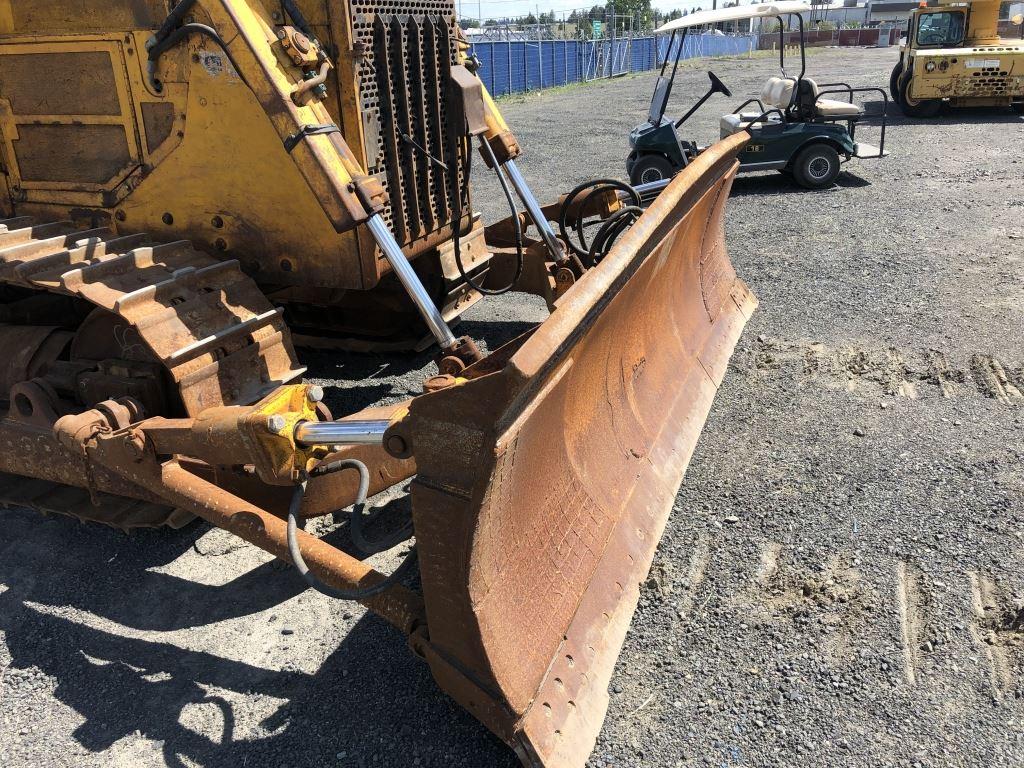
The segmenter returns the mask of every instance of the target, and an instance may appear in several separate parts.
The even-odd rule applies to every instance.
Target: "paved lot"
[[[777,173],[740,178],[731,201],[728,228],[732,261],[762,301],[740,344],[699,444],[614,677],[612,703],[592,766],[786,765],[1017,766],[1024,764],[1024,468],[1024,334],[1024,118],[977,110],[922,123],[892,117],[889,159],[850,164],[834,189],[802,192]],[[514,766],[512,755],[436,689],[426,669],[381,622],[304,590],[298,576],[227,535],[196,524],[181,532],[122,533],[9,510],[0,522],[0,766]],[[628,129],[644,115],[652,78],[647,75],[515,99],[502,107],[529,152],[521,167],[546,199],[594,175],[622,175]],[[389,357],[319,356],[312,363],[335,405],[396,399],[415,389],[429,363],[424,355],[411,367]],[[814,51],[808,70],[820,80],[886,85],[894,50]],[[719,113],[756,92],[774,67],[769,59],[712,62],[735,98],[716,97],[693,121],[693,135],[712,141]],[[508,297],[475,309],[463,328],[493,343],[543,314],[535,302]],[[680,114],[705,87],[704,75],[694,68],[683,73],[672,107]],[[491,217],[503,214],[496,191],[486,178],[479,206]]]

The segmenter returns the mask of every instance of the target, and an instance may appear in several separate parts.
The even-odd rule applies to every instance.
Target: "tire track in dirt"
[[[710,547],[705,539],[701,537],[697,541],[694,546],[685,577],[685,586],[686,592],[679,602],[677,608],[680,618],[690,615],[693,611],[697,590],[704,581],[711,557]]]
[[[778,372],[809,380],[830,389],[844,389],[852,393],[867,395],[878,394],[911,399],[934,397],[950,398],[978,394],[1010,406],[1024,405],[1024,364],[980,353],[973,353],[962,367],[954,366],[948,353],[935,349],[909,350],[890,347],[856,346],[832,347],[816,342],[792,342],[760,336],[754,343],[739,350],[733,359],[732,370],[746,375]]]
[[[988,397],[998,400],[1006,405],[1014,405],[1024,400],[1024,380],[1024,370],[1006,367],[999,359],[986,355],[973,355],[971,362],[971,370],[979,390]]]
[[[991,576],[978,572],[969,572],[969,578],[971,587],[974,618],[971,627],[971,634],[987,661],[993,697],[997,700],[1022,693],[1020,674],[1024,666],[1024,605],[1014,602],[1009,594],[997,584]]]
[[[916,565],[900,560],[896,566],[896,587],[895,592],[904,662],[904,675],[908,684],[914,687],[920,674],[925,657],[933,651],[937,643],[937,632],[933,622],[934,610],[933,599],[925,584],[922,572]]]

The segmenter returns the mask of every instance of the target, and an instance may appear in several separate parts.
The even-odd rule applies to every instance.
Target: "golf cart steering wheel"
[[[730,90],[713,72],[709,71],[708,75],[711,82],[711,91],[721,93],[727,97],[732,97],[732,93]]]

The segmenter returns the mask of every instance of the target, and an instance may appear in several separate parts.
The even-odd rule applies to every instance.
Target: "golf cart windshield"
[[[659,76],[657,80],[652,98],[648,117],[648,121],[653,125],[658,125],[664,115],[671,90],[672,82],[670,78],[663,76]]]
[[[960,44],[963,38],[965,16],[963,12],[957,11],[944,11],[939,12],[920,14],[917,31],[917,44],[921,46],[954,47]]]

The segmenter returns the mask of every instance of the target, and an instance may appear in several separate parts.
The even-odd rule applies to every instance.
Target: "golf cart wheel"
[[[668,159],[660,155],[649,154],[640,156],[634,163],[629,171],[630,183],[635,186],[641,184],[654,182],[664,179],[668,179],[675,175],[676,170]]]
[[[891,74],[889,84],[889,90],[891,99],[901,106],[900,78],[904,69],[901,61],[894,66]]]
[[[793,176],[797,183],[808,189],[821,189],[829,186],[834,182],[840,171],[840,162],[839,155],[835,148],[830,145],[818,142],[810,145],[799,152],[792,164],[792,170]]]
[[[908,72],[901,77],[899,92],[899,105],[905,116],[924,118],[930,118],[936,116],[942,108],[942,99],[932,99],[914,100],[910,98],[909,91],[912,73]]]

